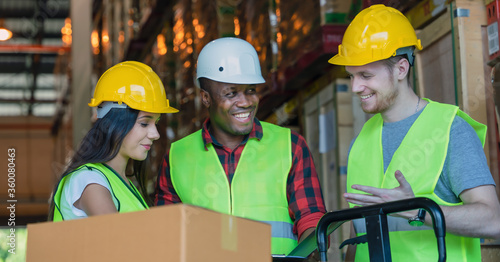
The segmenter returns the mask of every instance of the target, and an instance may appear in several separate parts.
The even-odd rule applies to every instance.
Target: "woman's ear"
[[[211,98],[209,92],[205,90],[201,89],[201,92],[200,92],[203,105],[207,108],[209,108],[211,104]]]

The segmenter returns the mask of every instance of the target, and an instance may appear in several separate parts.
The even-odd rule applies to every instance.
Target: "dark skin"
[[[258,108],[259,99],[254,85],[244,84],[235,84],[218,82],[210,80],[205,80],[210,83],[208,87],[203,87],[207,90],[202,89],[201,96],[203,105],[209,110],[210,122],[209,130],[218,142],[232,150],[238,146],[247,134],[251,132],[253,125],[254,118]]]
[[[219,143],[233,151],[243,140],[245,136],[251,132],[255,116],[258,108],[259,98],[254,84],[239,84],[225,83],[214,81],[207,79],[200,80],[202,84],[201,95],[202,103],[209,110],[210,124],[209,129],[211,133]],[[299,243],[311,233],[314,232],[314,228],[308,228],[301,236]],[[311,261],[315,261],[313,257]]]

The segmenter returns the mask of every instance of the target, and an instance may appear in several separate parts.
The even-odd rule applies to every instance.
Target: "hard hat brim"
[[[204,77],[214,81],[225,83],[236,84],[262,84],[266,82],[264,78],[262,76],[256,75],[235,75],[233,76],[227,76],[222,79],[216,78],[215,77],[203,76]],[[198,77],[198,79],[200,78],[202,77]]]
[[[336,55],[328,60],[329,63],[331,64],[345,66],[362,66],[366,64],[367,64],[366,60],[361,61],[357,61],[353,59],[348,59],[350,58],[343,57],[337,54],[338,55]]]

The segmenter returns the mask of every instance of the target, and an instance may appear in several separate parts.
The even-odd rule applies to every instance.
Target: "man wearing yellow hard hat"
[[[344,66],[351,78],[352,90],[360,99],[362,109],[367,113],[375,114],[363,127],[360,133],[352,143],[348,158],[347,191],[344,195],[351,207],[369,205],[416,197],[427,197],[438,203],[444,212],[446,224],[446,244],[448,261],[481,261],[480,238],[500,238],[500,208],[495,189],[495,184],[490,173],[483,150],[486,126],[475,121],[456,106],[434,102],[418,96],[410,86],[409,71],[414,62],[414,50],[423,48],[413,28],[405,16],[397,10],[383,5],[375,5],[361,11],[347,28],[337,55],[330,59],[330,63]],[[423,218],[417,215],[417,209],[389,217],[390,244],[393,261],[430,261],[439,257],[430,215]],[[368,248],[365,243],[355,246],[355,261],[369,261]],[[367,233],[363,221],[354,221],[354,232],[358,236]]]

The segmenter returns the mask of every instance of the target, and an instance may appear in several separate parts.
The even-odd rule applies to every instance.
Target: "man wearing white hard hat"
[[[224,213],[265,222],[272,225],[271,254],[287,254],[297,246],[298,240],[310,234],[325,211],[321,189],[311,154],[303,137],[288,129],[260,121],[255,118],[259,102],[255,85],[264,83],[257,54],[252,45],[245,41],[237,38],[220,38],[207,44],[199,54],[197,66],[197,78],[200,84],[202,104],[208,109],[209,117],[204,123],[202,129],[172,144],[170,151],[166,155],[159,173],[155,202],[160,205],[182,202],[192,204]]]

